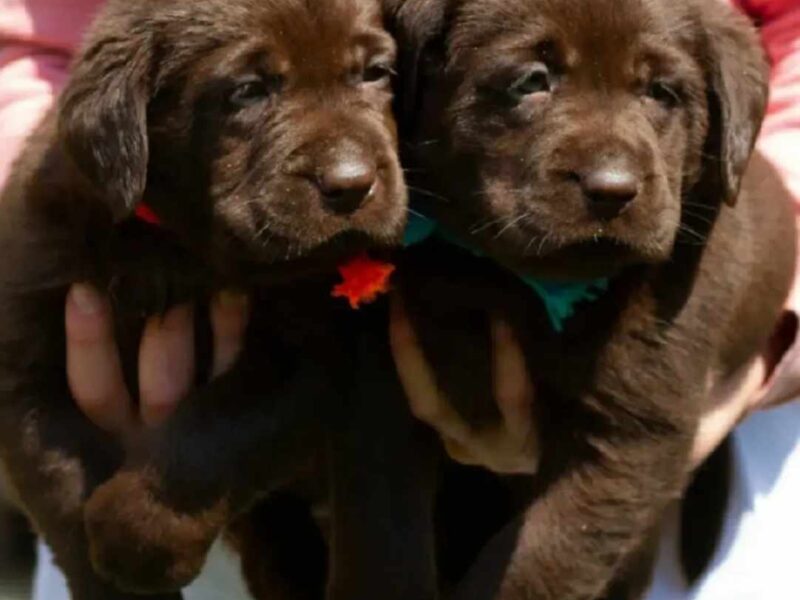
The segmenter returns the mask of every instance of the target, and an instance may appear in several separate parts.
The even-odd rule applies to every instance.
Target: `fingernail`
[[[397,294],[393,294],[390,298],[390,314],[392,319],[403,322],[407,321],[407,313],[405,304],[401,296]]]
[[[168,330],[182,330],[190,326],[193,321],[194,315],[192,305],[178,305],[167,311],[160,320],[160,328]]]
[[[231,290],[223,290],[217,294],[216,301],[220,307],[227,310],[243,311],[247,308],[249,301],[248,295],[242,292]]]
[[[500,316],[493,312],[491,316],[492,318],[496,335],[499,337],[506,339],[512,337],[513,335],[512,329],[508,322],[504,318]]]
[[[76,284],[72,286],[70,293],[70,298],[75,307],[82,313],[88,315],[98,314],[104,310],[104,300],[100,294],[91,286],[86,284]]]

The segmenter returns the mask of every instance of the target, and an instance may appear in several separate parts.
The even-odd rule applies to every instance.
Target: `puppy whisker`
[[[527,217],[527,213],[523,213],[515,218],[509,220],[498,232],[495,236],[495,240],[499,239],[503,234],[509,230],[515,225]]]
[[[682,201],[682,205],[686,207],[690,207],[708,211],[709,212],[718,212],[718,207],[708,205],[700,203],[687,201]]]
[[[417,193],[421,195],[435,199],[444,202],[449,203],[452,201],[446,197],[426,189],[408,185],[408,189],[412,192]]]
[[[707,241],[707,237],[684,224],[681,224],[678,229],[678,243],[685,245],[705,245]],[[688,239],[681,239],[682,234],[688,235]]]
[[[700,214],[689,209],[685,209],[684,211],[686,215],[692,218],[692,219],[696,219],[708,225],[713,225],[714,221],[707,216]]]
[[[501,223],[505,220],[506,216],[502,216],[497,218],[487,220],[479,221],[469,230],[470,235],[477,235],[492,227]]]
[[[431,138],[433,139],[424,140],[417,142],[413,142],[407,141],[403,144],[411,148],[421,148],[434,145],[440,144],[442,140],[439,138]]]

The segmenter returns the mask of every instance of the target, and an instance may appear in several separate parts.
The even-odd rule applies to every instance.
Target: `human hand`
[[[391,303],[390,340],[398,374],[408,397],[412,413],[439,433],[449,455],[458,462],[469,465],[480,465],[496,472],[510,474],[531,474],[537,471],[540,455],[539,438],[533,414],[534,387],[528,375],[522,350],[509,325],[498,317],[491,318],[494,363],[493,368],[493,386],[495,398],[502,418],[495,428],[477,430],[472,428],[454,409],[438,388],[433,371],[425,358],[415,333],[406,315],[401,301],[395,297]]]
[[[512,331],[502,320],[494,317],[492,328],[493,339],[495,400],[502,416],[502,422],[489,431],[476,431],[456,412],[436,384],[432,367],[428,364],[417,338],[399,300],[394,298],[390,326],[390,339],[399,376],[409,400],[412,413],[439,433],[451,458],[465,464],[482,466],[499,473],[518,473],[535,474],[540,460],[540,441],[532,412],[535,391],[526,368],[521,348]],[[792,348],[797,328],[796,318],[791,314],[777,329],[767,349],[735,376],[711,391],[712,406],[701,418],[691,455],[692,466],[699,466],[740,422],[753,411],[777,405],[800,396],[800,348]]]
[[[125,383],[113,329],[113,322],[110,301],[93,288],[85,284],[75,284],[68,294],[65,313],[65,323],[67,335],[67,372],[70,389],[79,407],[97,426],[111,433],[122,434],[138,427],[154,427],[164,422],[191,389],[195,374],[193,306],[189,305],[175,306],[162,317],[152,317],[147,322],[140,346],[138,374],[140,394],[138,406],[133,402]],[[249,314],[248,297],[237,293],[223,292],[211,304],[211,319],[214,341],[212,377],[217,377],[232,366],[241,351]]]
[[[753,412],[774,407],[800,397],[800,349],[794,344],[798,327],[796,315],[786,312],[764,351],[730,379],[711,390],[711,407],[702,417],[696,434],[691,458],[693,466],[697,467],[705,461],[734,428]]]

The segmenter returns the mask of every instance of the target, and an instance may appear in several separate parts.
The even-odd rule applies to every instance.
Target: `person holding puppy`
[[[68,346],[70,385],[84,413],[99,427],[115,432],[131,426],[148,427],[163,422],[190,388],[193,363],[192,308],[184,305],[149,323],[140,352],[140,400],[137,412],[123,381],[113,335],[108,302],[96,291],[78,282],[70,293],[65,312]],[[0,186],[23,140],[53,100],[66,76],[70,55],[100,2],[96,0],[8,0],[0,10]],[[800,144],[800,8],[794,0],[741,0],[741,7],[761,24],[763,38],[773,65],[771,108],[763,129],[760,148],[784,174],[784,181],[800,205],[800,164],[792,158]],[[774,343],[743,377],[737,390],[720,390],[719,408],[706,416],[695,446],[695,463],[701,463],[740,420],[758,409],[783,403],[800,396],[800,350],[795,342],[799,294],[795,291],[788,307],[785,325],[775,336]],[[495,470],[516,470],[536,450],[535,428],[530,421],[530,403],[535,401],[535,391],[527,381],[512,332],[500,322],[495,327],[495,356],[500,375],[495,392],[508,426],[506,437],[484,440],[450,422],[430,422],[448,438],[455,458],[469,463],[472,456],[496,455]],[[782,453],[758,452],[759,440],[785,438],[800,430],[800,407],[795,403],[777,411],[754,417],[735,432],[741,476],[758,486],[758,472],[772,473],[782,464],[784,468],[752,522],[773,524],[780,519],[780,510],[769,506],[787,506],[800,498],[800,449],[782,446]],[[728,576],[747,560],[745,546],[762,547],[750,538],[754,524],[746,524],[744,511],[728,516],[729,539],[724,552],[693,596],[699,599],[765,597],[763,585],[779,591],[768,595],[778,599],[781,587],[766,580],[774,576],[762,560],[763,573],[752,571],[758,596],[742,596],[738,578]],[[392,335],[399,370],[411,399],[420,408],[436,397],[427,368],[401,311],[395,311]],[[247,299],[234,295],[223,295],[211,308],[216,337],[215,373],[222,373],[236,358],[247,319]],[[66,595],[49,560],[40,562],[40,581],[46,582],[36,590],[39,598],[53,600]],[[673,579],[672,564],[665,558],[657,575],[652,598],[676,598],[681,584]],[[236,592],[213,590],[214,584],[199,581],[195,587],[216,597],[237,598]],[[754,492],[743,481],[737,502],[746,504]],[[664,540],[665,554],[670,551],[670,539]],[[776,527],[776,536],[787,533]]]

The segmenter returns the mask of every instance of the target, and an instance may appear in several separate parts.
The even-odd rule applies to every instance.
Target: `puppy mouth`
[[[405,195],[396,198],[377,193],[375,198],[367,201],[363,207],[351,213],[340,213],[335,209],[321,208],[315,204],[302,219],[265,216],[266,223],[256,233],[255,243],[261,246],[262,251],[270,255],[284,255],[283,261],[302,256],[327,254],[337,249],[367,249],[373,247],[397,246],[401,243],[406,221]]]
[[[283,263],[292,264],[299,262],[319,264],[323,269],[336,264],[355,254],[363,252],[380,253],[401,243],[406,220],[407,202],[404,187],[396,179],[382,178],[360,208],[343,213],[323,205],[318,194],[306,183],[295,184],[292,188],[282,187],[282,196],[273,193],[256,202],[248,203],[245,217],[229,222],[222,232],[223,242],[239,262],[274,267]]]
[[[634,264],[655,264],[666,258],[661,246],[656,241],[640,240],[628,240],[613,236],[596,235],[590,238],[578,239],[553,251],[551,255],[561,260],[572,259],[576,261],[585,260],[598,264],[608,265],[610,271]]]
[[[257,262],[272,265],[280,263],[290,263],[300,260],[314,260],[334,264],[344,258],[360,252],[390,248],[399,245],[402,236],[400,227],[393,235],[385,235],[360,228],[344,227],[337,231],[316,233],[312,236],[297,237],[284,235],[269,228],[262,228],[253,235],[229,235],[229,242],[239,256],[250,262]]]
[[[401,238],[400,234],[390,237],[375,236],[372,232],[358,229],[347,228],[311,243],[299,243],[295,241],[284,240],[282,244],[276,244],[274,238],[267,244],[263,246],[269,254],[277,254],[278,259],[271,262],[288,262],[294,259],[308,258],[335,263],[347,257],[360,252],[392,248],[400,244]],[[274,247],[274,251],[269,249]]]
[[[654,264],[665,261],[669,256],[674,236],[660,229],[632,228],[615,224],[589,223],[579,226],[558,224],[548,225],[545,220],[528,217],[517,217],[504,220],[507,224],[496,231],[484,231],[476,234],[479,238],[478,243],[501,261],[517,270],[535,275],[562,278],[607,276],[635,264]]]
[[[623,262],[637,261],[646,263],[655,262],[663,257],[666,244],[660,232],[640,231],[630,232],[598,224],[564,237],[551,251],[557,253],[589,253],[612,259],[616,258]]]
[[[652,263],[668,259],[676,233],[673,223],[680,219],[679,204],[656,183],[654,178],[649,178],[647,187],[640,190],[638,197],[632,201],[617,203],[610,201],[607,212],[602,201],[586,196],[572,186],[554,186],[546,182],[514,187],[505,181],[495,181],[486,186],[474,223],[487,224],[471,228],[470,233],[479,235],[480,243],[501,254],[527,261],[544,261],[552,257],[573,256],[577,258],[600,256],[609,264]]]
[[[359,254],[367,253],[371,258],[388,260],[395,246],[387,242],[377,241],[366,233],[348,229],[306,250],[299,250],[291,240],[272,238],[268,244],[253,248],[251,242],[246,242],[237,237],[228,240],[228,249],[235,260],[230,264],[235,272],[249,281],[256,282],[267,281],[271,284],[287,284],[312,278],[336,278],[338,267]]]

